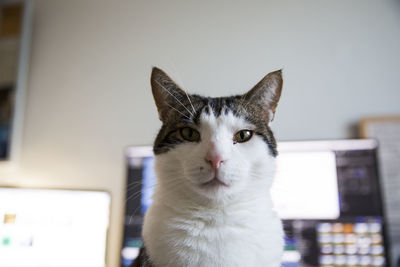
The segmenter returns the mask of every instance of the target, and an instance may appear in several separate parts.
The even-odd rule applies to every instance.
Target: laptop
[[[20,267],[24,266],[39,267],[102,267],[106,266],[106,242],[109,225],[110,197],[109,193],[101,191],[41,189],[18,188],[0,187],[0,266],[9,267]]]

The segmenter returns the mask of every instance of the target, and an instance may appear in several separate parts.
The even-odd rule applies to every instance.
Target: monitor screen
[[[277,214],[283,219],[336,219],[340,215],[335,155],[332,151],[289,151],[285,152],[281,152],[277,160],[277,166],[276,175],[271,192]]]
[[[387,243],[385,237],[385,227],[377,168],[376,151],[377,145],[374,140],[337,140],[333,141],[281,142],[278,145],[277,169],[271,193],[277,213],[283,219],[285,234],[285,249],[282,267],[330,266],[388,266]],[[155,182],[153,167],[153,156],[151,147],[129,147],[126,154],[128,169],[127,201],[124,240],[122,255],[122,266],[128,266],[137,255],[141,244],[140,234],[144,214],[150,204]]]
[[[105,267],[106,243],[109,221],[110,196],[107,192],[91,191],[36,189],[5,188],[0,188],[0,266],[15,267],[27,266],[36,267],[51,267],[55,266],[62,267]]]

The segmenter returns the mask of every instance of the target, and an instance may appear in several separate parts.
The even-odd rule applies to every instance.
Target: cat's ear
[[[179,88],[179,86],[163,71],[157,67],[153,67],[151,77],[151,84],[153,96],[158,110],[159,118],[161,121],[165,121],[165,117],[168,110],[174,109],[179,111],[181,108],[178,106],[183,105],[182,101],[187,95],[185,91]]]
[[[248,92],[244,96],[245,100],[262,108],[263,115],[267,117],[264,117],[270,122],[274,119],[274,115],[279,101],[282,89],[283,82],[282,75],[282,70],[277,70],[279,71],[272,72],[268,74],[260,81]]]

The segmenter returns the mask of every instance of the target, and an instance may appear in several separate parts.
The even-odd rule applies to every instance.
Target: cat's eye
[[[253,135],[253,131],[249,130],[239,130],[234,136],[234,140],[233,138],[234,143],[242,143],[247,141],[250,140]]]
[[[180,129],[180,133],[183,139],[185,139],[187,141],[194,142],[198,142],[200,139],[200,133],[196,130],[192,128],[188,127],[185,127]]]

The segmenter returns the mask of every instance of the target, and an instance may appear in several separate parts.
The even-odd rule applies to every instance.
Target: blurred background
[[[38,0],[34,1],[1,1],[0,56],[0,125],[2,164],[0,168],[0,186],[58,188],[72,188],[107,191],[111,194],[110,227],[107,243],[107,266],[119,266],[123,232],[126,180],[125,148],[131,145],[151,145],[160,125],[150,89],[149,79],[152,66],[161,67],[190,93],[214,96],[238,94],[245,92],[269,72],[283,68],[284,88],[272,128],[278,141],[355,138],[360,137],[359,126],[362,119],[370,117],[391,117],[400,114],[400,1],[388,0],[319,1],[315,0],[293,1],[141,1]]]

